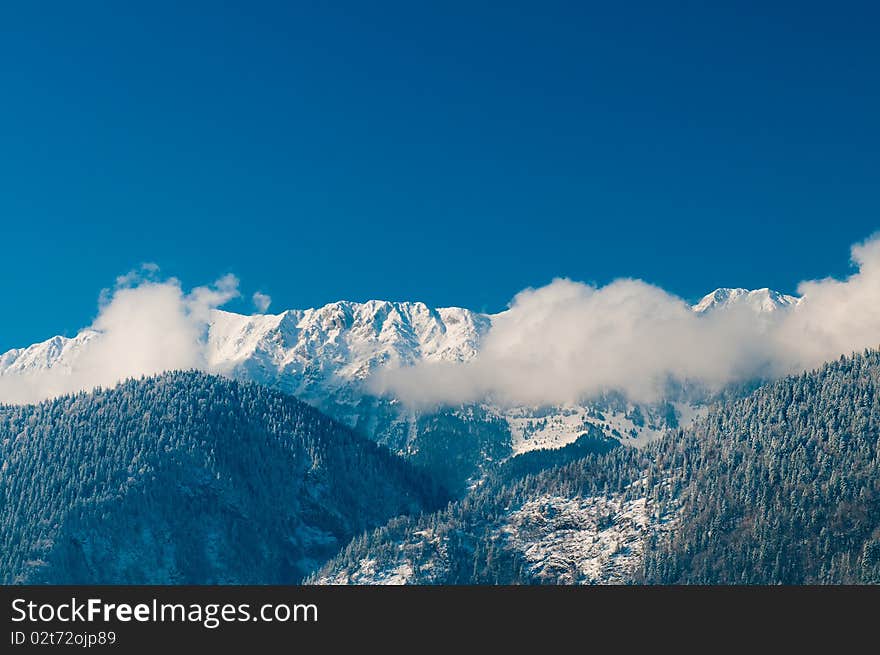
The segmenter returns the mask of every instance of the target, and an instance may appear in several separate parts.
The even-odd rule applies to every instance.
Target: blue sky
[[[878,170],[880,109],[878,11],[869,4],[746,3],[471,3],[186,3],[29,3],[0,9],[0,281],[0,351],[77,329],[95,317],[98,292],[121,274],[148,260],[191,287],[234,272],[247,295],[258,289],[273,296],[273,309],[319,305],[340,298],[420,299],[432,304],[498,311],[518,290],[562,276],[600,284],[621,276],[638,276],[690,299],[718,286],[769,286],[790,292],[801,279],[848,273],[848,246],[880,228]]]

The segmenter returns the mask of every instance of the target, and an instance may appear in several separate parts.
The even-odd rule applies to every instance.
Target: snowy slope
[[[528,574],[534,578],[552,584],[627,584],[636,579],[642,566],[646,546],[652,539],[671,531],[677,518],[672,510],[658,516],[656,508],[648,496],[626,501],[620,494],[611,494],[607,497],[568,498],[548,495],[531,500],[507,516],[501,531],[513,549],[520,552],[528,564]]]
[[[648,480],[643,477],[628,485],[623,491],[597,495],[561,495],[557,493],[539,493],[505,508],[499,513],[457,523],[447,515],[437,516],[438,529],[422,524],[403,530],[392,528],[374,535],[374,549],[354,551],[365,556],[348,560],[337,558],[307,582],[315,584],[399,585],[449,583],[463,553],[453,542],[464,534],[479,535],[496,549],[496,558],[503,552],[515,557],[504,559],[504,566],[523,564],[521,578],[533,583],[593,585],[598,584],[630,584],[638,580],[650,545],[672,533],[679,521],[680,505],[677,501],[658,503]],[[653,482],[669,491],[671,478]],[[474,546],[469,544],[465,557],[469,560]],[[452,529],[442,523],[452,520]],[[475,506],[482,501],[471,497]]]

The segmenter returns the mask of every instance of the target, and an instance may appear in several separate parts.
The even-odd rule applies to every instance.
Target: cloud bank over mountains
[[[573,402],[611,390],[622,391],[635,401],[656,401],[670,379],[697,380],[714,387],[749,375],[758,369],[770,351],[765,339],[768,326],[746,307],[734,307],[703,316],[696,314],[684,300],[640,280],[622,279],[600,288],[559,278],[546,286],[519,292],[507,310],[496,316],[476,358],[464,363],[426,363],[378,372],[372,384],[375,391],[389,394],[415,406],[468,402],[488,397],[504,405],[552,405]]]
[[[852,247],[852,261],[858,270],[845,280],[826,279],[802,282],[797,289],[803,300],[787,311],[758,313],[749,305],[736,303],[699,315],[682,299],[641,280],[622,279],[601,288],[561,278],[542,288],[522,290],[513,300],[508,310],[497,315],[478,355],[466,363],[420,363],[414,366],[380,371],[371,383],[375,392],[390,394],[414,406],[476,401],[489,397],[502,404],[527,405],[553,405],[573,402],[610,390],[622,391],[634,400],[648,402],[660,399],[670,380],[691,381],[715,390],[731,383],[798,372],[854,350],[880,346],[880,236]]]
[[[685,300],[641,280],[621,279],[600,288],[566,279],[517,293],[506,311],[495,315],[475,357],[463,362],[420,362],[410,366],[388,366],[375,372],[366,382],[371,393],[392,395],[413,408],[488,400],[511,405],[556,405],[583,400],[609,390],[623,392],[636,401],[649,402],[660,398],[670,381],[686,381],[715,389],[740,381],[776,377],[810,368],[842,354],[880,345],[880,235],[852,247],[853,273],[844,280],[826,279],[802,282],[797,289],[803,300],[787,309],[761,313],[747,303],[730,303],[706,312],[696,312]],[[115,288],[102,292],[96,321],[75,338],[78,355],[71,365],[6,371],[0,378],[0,402],[29,402],[97,386],[109,386],[125,378],[176,369],[195,368],[210,371],[205,340],[212,311],[239,296],[239,281],[232,274],[186,292],[178,279],[161,279],[157,267],[150,264],[117,279]],[[272,299],[259,292],[251,296],[255,306],[264,312]],[[0,355],[0,372],[5,361],[22,352]]]

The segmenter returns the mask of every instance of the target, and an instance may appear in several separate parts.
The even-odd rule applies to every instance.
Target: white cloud
[[[578,400],[611,390],[621,391],[636,401],[658,400],[670,380],[685,381],[716,389],[730,383],[758,377],[773,377],[810,368],[844,353],[880,345],[880,238],[875,237],[852,248],[852,260],[859,270],[844,281],[829,279],[804,282],[798,287],[805,300],[791,311],[758,316],[747,306],[737,306],[703,315],[694,314],[685,301],[643,281],[624,279],[599,288],[561,278],[542,288],[524,290],[513,299],[508,310],[497,316],[477,356],[469,362],[452,364],[422,363],[414,366],[380,371],[371,381],[372,391],[394,395],[410,405],[456,404],[489,398],[505,404],[559,404]]]
[[[259,313],[266,313],[270,306],[272,300],[270,295],[258,291],[253,294],[252,299],[255,307]]]
[[[116,278],[116,288],[120,288],[134,286],[143,282],[156,279],[161,268],[155,263],[151,262],[144,262],[138,268]],[[104,292],[111,291],[105,289]]]
[[[774,348],[780,355],[780,373],[810,367],[834,357],[867,347],[880,347],[880,234],[852,247],[852,260],[858,271],[845,280],[826,279],[802,282],[797,291],[807,299],[788,320],[784,320],[775,334]]]
[[[195,288],[186,294],[177,279],[156,281],[157,268],[149,266],[119,278],[115,289],[102,291],[99,314],[90,328],[100,335],[83,343],[82,350],[69,366],[0,377],[0,400],[8,402],[27,402],[98,386],[110,386],[127,377],[153,374],[176,369],[205,368],[204,343],[210,310],[238,296],[238,280],[232,275],[224,276],[209,286]]]

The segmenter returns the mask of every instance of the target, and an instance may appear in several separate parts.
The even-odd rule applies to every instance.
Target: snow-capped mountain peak
[[[84,329],[72,338],[61,336],[56,336],[49,339],[24,348],[14,349],[0,355],[0,376],[27,373],[35,373],[58,367],[70,369],[78,358],[86,344],[100,335],[98,331],[91,329]]]
[[[421,361],[466,361],[476,354],[481,339],[490,326],[492,317],[460,308],[431,309],[421,302],[368,301],[363,303],[340,301],[319,308],[287,311],[281,314],[244,316],[219,310],[213,311],[209,328],[207,356],[209,368],[229,373],[255,363],[260,367],[248,372],[259,381],[272,382],[272,378],[293,376],[311,382],[323,377],[324,382],[361,380],[378,367],[390,363],[405,365]]]
[[[767,313],[795,306],[800,302],[800,298],[788,295],[766,288],[752,290],[741,288],[719,288],[705,296],[696,304],[692,308],[695,312],[701,314],[725,308],[745,306],[759,313]]]

